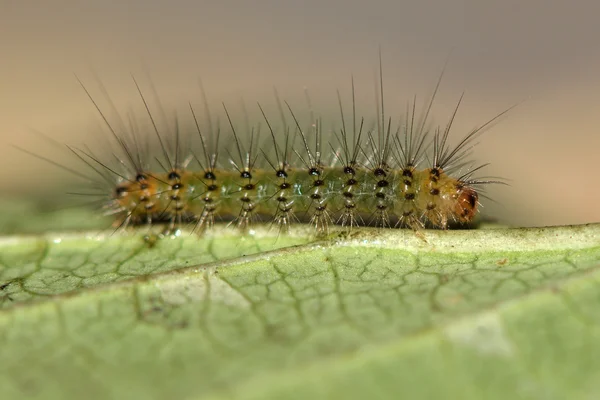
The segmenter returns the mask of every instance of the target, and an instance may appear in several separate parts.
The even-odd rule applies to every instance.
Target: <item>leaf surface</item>
[[[233,398],[361,398],[380,397],[490,399],[499,398],[593,398],[600,388],[600,224],[581,226],[532,229],[497,229],[415,233],[403,230],[334,230],[326,240],[314,240],[302,226],[281,237],[274,230],[258,229],[251,235],[241,236],[222,226],[204,239],[189,235],[161,240],[150,248],[140,234],[51,234],[25,237],[13,236],[0,239],[0,385],[4,398]]]

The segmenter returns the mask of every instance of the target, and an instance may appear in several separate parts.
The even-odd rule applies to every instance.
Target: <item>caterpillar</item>
[[[175,129],[169,133],[161,129],[145,95],[134,76],[133,81],[144,109],[147,129],[143,130],[130,118],[128,123],[117,113],[113,103],[108,101],[117,118],[112,122],[81,80],[77,79],[108,130],[113,149],[108,159],[89,149],[67,146],[71,153],[88,169],[88,173],[52,162],[89,181],[91,190],[76,194],[100,197],[104,213],[114,216],[115,230],[138,225],[165,225],[165,233],[173,233],[186,226],[199,233],[210,230],[218,220],[225,220],[232,226],[245,232],[258,222],[267,222],[285,233],[293,223],[311,223],[317,236],[327,234],[330,225],[337,224],[350,228],[367,225],[383,228],[409,228],[417,231],[426,228],[446,229],[470,223],[478,213],[483,189],[489,184],[504,183],[500,180],[475,175],[488,164],[475,164],[470,160],[475,140],[512,107],[465,134],[454,146],[450,144],[449,137],[464,95],[460,97],[448,122],[442,126],[434,126],[430,121],[430,113],[444,73],[439,77],[434,91],[422,111],[417,112],[416,97],[409,101],[400,116],[392,118],[385,111],[382,63],[380,58],[374,122],[359,114],[356,105],[354,79],[351,80],[351,112],[346,111],[339,90],[337,94],[339,115],[338,126],[325,130],[323,118],[311,112],[308,123],[303,123],[288,102],[277,100],[282,123],[278,127],[260,104],[256,105],[263,121],[247,128],[245,136],[238,130],[228,107],[223,103],[224,126],[213,124],[204,89],[202,93],[205,106],[204,116],[200,116],[190,101],[187,113],[188,128],[184,129],[180,120],[175,120]],[[158,149],[160,156],[151,156],[153,148]],[[267,140],[259,140],[266,132]],[[193,136],[198,143],[191,145]]]

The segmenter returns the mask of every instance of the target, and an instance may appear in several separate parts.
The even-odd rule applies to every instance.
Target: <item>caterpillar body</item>
[[[304,128],[288,103],[278,101],[283,124],[277,128],[258,104],[268,139],[260,142],[260,126],[251,127],[245,138],[238,132],[227,108],[223,105],[229,136],[220,128],[214,129],[208,107],[203,118],[199,118],[191,104],[189,113],[193,134],[200,143],[196,147],[184,145],[186,136],[177,127],[170,137],[159,129],[145,96],[134,78],[135,85],[145,108],[150,135],[142,133],[131,123],[128,129],[121,118],[112,123],[80,80],[81,85],[104,121],[116,146],[110,163],[87,148],[68,147],[95,175],[64,167],[92,182],[92,190],[82,194],[99,196],[104,199],[102,209],[115,217],[115,229],[136,225],[166,224],[168,233],[187,225],[197,232],[204,232],[221,219],[244,231],[259,221],[268,222],[285,232],[292,223],[310,223],[318,234],[326,234],[331,223],[350,227],[372,225],[384,228],[406,227],[417,230],[427,227],[447,229],[453,224],[467,224],[473,220],[479,210],[481,189],[486,185],[502,181],[474,176],[485,165],[476,165],[468,160],[476,139],[508,109],[466,134],[453,147],[449,143],[449,135],[463,96],[445,127],[431,127],[429,114],[441,81],[440,75],[433,95],[417,116],[415,101],[409,104],[396,125],[384,112],[383,82],[380,63],[380,78],[377,93],[375,124],[367,129],[365,118],[357,115],[353,80],[352,85],[352,110],[349,122],[338,91],[340,119],[339,128],[325,132],[321,118],[311,118]],[[148,150],[151,137],[157,142],[161,157],[151,157]],[[231,137],[227,146],[222,137]]]

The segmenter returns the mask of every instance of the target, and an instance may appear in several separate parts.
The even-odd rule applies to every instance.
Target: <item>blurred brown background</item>
[[[544,0],[460,1],[451,0],[409,1],[181,1],[131,0],[26,2],[5,0],[0,3],[0,192],[3,196],[29,195],[55,189],[64,173],[13,149],[11,143],[68,163],[63,154],[31,133],[34,128],[64,143],[90,142],[90,133],[97,134],[98,116],[72,74],[76,73],[98,93],[93,70],[99,75],[119,108],[140,104],[129,73],[145,78],[146,71],[156,85],[164,105],[185,111],[187,101],[201,102],[197,79],[202,77],[214,110],[223,102],[237,105],[242,98],[251,106],[258,100],[272,106],[274,85],[282,97],[301,108],[307,86],[315,108],[336,116],[336,88],[348,99],[350,73],[356,76],[358,101],[372,114],[374,75],[378,66],[377,47],[383,48],[387,112],[398,116],[414,93],[425,95],[430,92],[448,54],[452,52],[434,115],[436,121],[444,124],[462,90],[467,92],[454,133],[455,138],[515,103],[527,100],[480,140],[476,159],[493,164],[485,172],[510,179],[511,187],[493,187],[490,194],[498,203],[485,202],[485,214],[514,225],[538,225],[600,222],[597,163],[600,146],[600,41],[600,2]]]

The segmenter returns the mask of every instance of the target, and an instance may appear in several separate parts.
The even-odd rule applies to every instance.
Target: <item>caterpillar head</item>
[[[478,193],[472,187],[459,185],[457,188],[456,202],[455,204],[454,213],[458,221],[465,223],[471,222],[477,213],[478,201]]]

